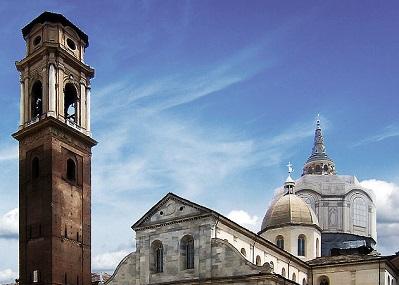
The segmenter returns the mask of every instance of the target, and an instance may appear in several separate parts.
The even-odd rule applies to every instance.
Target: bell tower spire
[[[336,174],[335,167],[333,160],[329,158],[326,152],[326,148],[324,143],[324,139],[321,126],[320,119],[319,113],[316,122],[316,126],[314,138],[314,143],[312,148],[312,152],[304,165],[303,174],[301,175],[312,174],[327,175],[332,174]]]
[[[44,12],[21,30],[26,43],[26,56],[20,61],[16,62],[17,69],[20,73],[20,119],[18,131],[12,135],[19,143],[19,284],[47,284],[51,285],[68,284],[84,285],[91,284],[91,149],[97,142],[91,137],[90,120],[90,81],[94,76],[94,69],[84,63],[84,54],[88,44],[88,36],[62,15],[48,12]]]

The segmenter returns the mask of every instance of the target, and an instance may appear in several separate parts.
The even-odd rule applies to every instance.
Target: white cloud
[[[16,208],[6,213],[6,214],[0,217],[0,238],[7,238],[16,239],[18,238],[19,226],[18,228],[19,220],[18,218],[19,214],[18,208]]]
[[[117,266],[123,258],[129,254],[130,252],[127,250],[118,250],[120,251],[108,252],[100,254],[97,255],[92,258],[92,264],[93,270],[98,271],[102,270],[107,271],[111,271],[115,270]]]
[[[0,282],[5,283],[13,283],[17,277],[18,275],[18,273],[13,271],[14,270],[8,269],[3,269],[5,270],[0,270]]]
[[[376,198],[377,218],[377,227],[378,241],[377,245],[379,250],[382,254],[392,254],[398,251],[397,240],[399,240],[399,185],[394,183],[381,180],[371,179],[360,182],[362,186],[372,190],[375,194]]]
[[[381,180],[371,179],[360,182],[362,186],[372,190],[375,194],[376,198],[377,216],[378,223],[389,223],[394,222],[399,223],[399,185],[394,183]]]
[[[227,218],[245,227],[246,226],[250,228],[250,229],[259,230],[259,217],[255,215],[251,216],[250,214],[243,210],[232,210],[227,214]]]

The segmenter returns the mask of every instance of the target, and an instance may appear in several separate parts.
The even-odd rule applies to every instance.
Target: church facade
[[[381,256],[376,250],[376,212],[373,193],[369,190],[362,187],[354,176],[342,176],[336,174],[335,164],[326,154],[322,132],[318,120],[311,157],[305,163],[302,177],[295,181],[291,177],[292,168],[289,164],[289,175],[280,192],[274,199],[266,213],[259,233],[253,233],[215,211],[187,200],[172,193],[167,194],[131,227],[136,233],[136,249],[121,261],[106,285],[169,284],[302,284],[323,285],[340,284],[366,285],[370,284],[389,285],[398,285],[399,269],[399,255]]]

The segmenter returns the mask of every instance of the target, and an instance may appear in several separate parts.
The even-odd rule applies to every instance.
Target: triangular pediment
[[[203,215],[212,213],[213,211],[205,207],[199,205],[188,200],[182,198],[172,193],[169,193],[163,198],[155,205],[140,219],[131,227],[134,229],[151,226],[174,221]]]

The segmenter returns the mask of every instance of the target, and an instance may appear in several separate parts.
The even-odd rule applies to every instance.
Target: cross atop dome
[[[293,194],[295,185],[295,181],[292,179],[291,174],[293,171],[293,166],[290,161],[287,165],[288,171],[288,176],[284,184],[284,187],[287,192],[286,194]]]
[[[332,174],[336,174],[335,169],[335,165],[332,159],[329,158],[326,152],[326,148],[324,143],[324,139],[321,126],[320,119],[320,115],[318,114],[316,122],[316,126],[314,138],[314,142],[311,155],[310,155],[305,164],[302,175],[311,174],[327,175]]]

